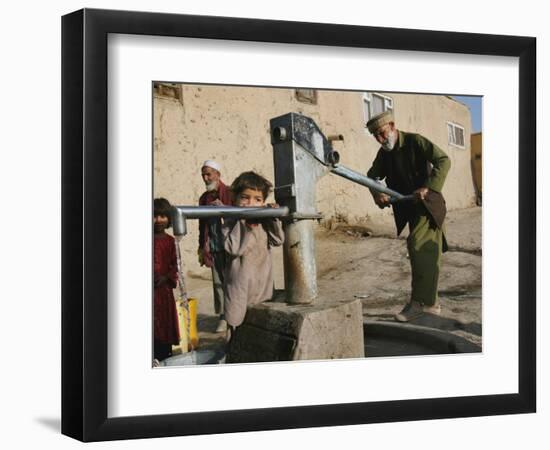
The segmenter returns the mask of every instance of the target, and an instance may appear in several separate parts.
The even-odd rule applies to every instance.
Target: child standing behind
[[[154,317],[154,357],[158,362],[172,355],[172,345],[177,345],[180,339],[177,310],[173,293],[173,289],[177,286],[177,258],[174,238],[164,231],[171,225],[170,216],[171,206],[167,199],[157,197],[154,201]]]
[[[244,319],[247,306],[271,299],[273,294],[273,282],[271,252],[271,247],[280,246],[284,240],[284,236],[280,220],[273,218],[259,220],[241,219],[226,219],[222,227],[224,246],[227,258],[225,272],[225,299],[224,303],[225,317],[229,326],[228,331],[228,341],[237,326],[241,325]],[[264,204],[272,188],[272,183],[254,172],[244,172],[235,179],[231,187],[235,206],[244,207],[279,207],[275,204]]]

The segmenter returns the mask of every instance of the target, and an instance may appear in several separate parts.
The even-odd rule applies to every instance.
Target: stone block
[[[301,360],[318,360],[365,357],[362,309],[360,299],[351,301],[334,302],[330,304],[294,305],[278,302],[268,302],[249,307],[243,324],[238,327],[231,344],[226,361],[235,363]]]

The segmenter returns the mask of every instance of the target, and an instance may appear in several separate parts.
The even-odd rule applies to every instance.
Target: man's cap
[[[207,160],[203,163],[202,167],[209,167],[219,172],[221,172],[221,168],[220,164],[213,160]]]
[[[377,115],[370,119],[367,123],[367,127],[370,133],[373,134],[381,127],[391,122],[394,122],[394,117],[392,111],[386,111]]]

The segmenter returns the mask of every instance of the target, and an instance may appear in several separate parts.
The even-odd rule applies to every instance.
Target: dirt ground
[[[396,238],[393,216],[355,226],[344,223],[331,223],[328,228],[318,227],[316,234],[316,248],[319,292],[323,294],[320,300],[361,298],[363,306],[363,315],[366,320],[393,321],[393,316],[408,301],[410,294],[410,269],[405,240],[407,233],[405,229],[402,237]],[[478,207],[449,212],[446,222],[449,251],[443,255],[440,277],[439,292],[443,312],[440,317],[422,317],[411,322],[416,325],[427,326],[451,332],[481,346],[482,336],[482,304],[481,300],[482,270],[481,266],[482,254],[481,246],[482,210]],[[199,328],[202,347],[212,344],[221,337],[213,333],[217,320],[214,315],[210,271],[205,270],[198,273],[188,273],[186,278],[189,295],[198,299]],[[284,288],[282,261],[282,252],[278,249],[273,254],[275,285],[280,289]]]

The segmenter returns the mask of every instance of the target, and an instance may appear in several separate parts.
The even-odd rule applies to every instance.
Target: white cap
[[[207,160],[203,163],[202,167],[209,167],[219,172],[221,172],[221,168],[220,164],[219,164],[213,160]]]

